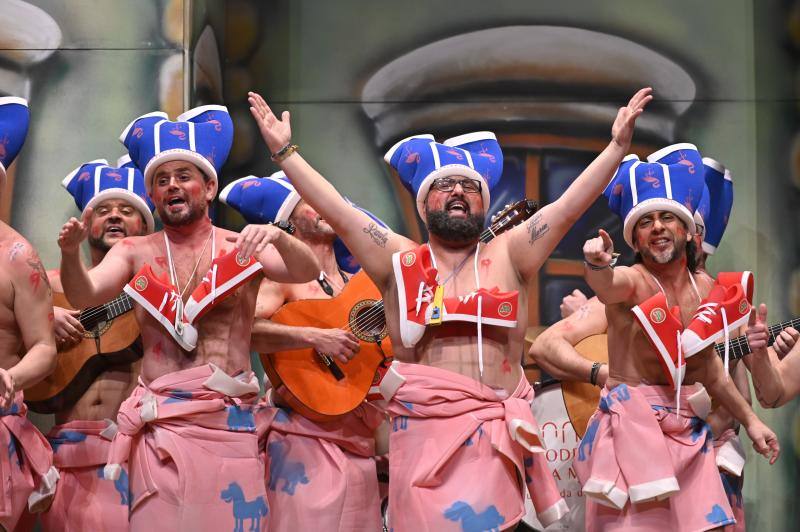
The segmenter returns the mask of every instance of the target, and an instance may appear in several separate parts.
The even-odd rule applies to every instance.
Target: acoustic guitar
[[[380,381],[380,367],[386,368],[391,363],[393,352],[386,325],[383,303],[379,290],[362,270],[352,277],[338,296],[330,299],[301,300],[285,304],[270,318],[274,322],[291,326],[344,329],[350,331],[358,340],[360,348],[356,356],[346,364],[339,364],[332,357],[310,348],[298,349],[260,355],[261,362],[274,388],[291,407],[309,419],[322,422],[335,419],[351,411],[364,401],[371,387]],[[532,216],[538,207],[535,201],[520,200],[494,216],[491,225],[480,236],[481,242],[486,243],[501,233]]]
[[[131,311],[133,307],[133,300],[125,293],[103,305],[82,310],[78,319],[85,330],[84,337],[77,345],[58,352],[56,368],[51,375],[30,388],[24,390],[25,401],[33,411],[46,414],[62,411],[72,405],[82,396],[97,377],[112,366],[132,363],[143,356],[142,345],[138,340],[140,332],[135,316]],[[54,305],[72,310],[64,294],[55,292],[52,297]]]
[[[569,417],[578,436],[582,438],[588,423],[589,419],[596,410],[600,397],[600,388],[585,382],[569,381],[562,381],[561,385],[565,404]],[[607,334],[599,334],[590,336],[580,341],[575,347],[576,351],[586,359],[603,363],[608,363],[608,353]],[[729,340],[729,360],[737,360],[751,353],[746,334]],[[800,317],[795,319],[769,326],[769,346],[773,343],[782,330],[788,327],[797,328],[800,324]],[[724,343],[715,344],[715,351],[720,357],[724,357]]]

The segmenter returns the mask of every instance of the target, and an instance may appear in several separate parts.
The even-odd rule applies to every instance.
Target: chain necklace
[[[186,282],[186,284],[182,290],[180,288],[176,269],[172,257],[169,239],[165,231],[164,236],[170,272],[170,278],[173,285],[177,291],[176,313],[174,326],[178,334],[182,334],[183,328],[183,314],[184,310],[183,297],[191,282],[195,275],[209,242],[212,241],[212,260],[215,253],[215,227],[212,228],[207,238],[191,273]]]

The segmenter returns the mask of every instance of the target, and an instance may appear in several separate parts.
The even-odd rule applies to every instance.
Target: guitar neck
[[[746,334],[732,339],[728,342],[729,348],[729,355],[731,359],[739,359],[751,353]],[[773,325],[768,327],[768,334],[769,336],[768,345],[772,345],[777,337],[784,328],[791,327],[796,328],[800,327],[800,318],[795,318],[791,320]],[[720,357],[724,356],[724,344],[717,344],[714,349]]]
[[[92,328],[99,323],[103,321],[108,321],[128,312],[133,309],[133,300],[124,292],[114,299],[103,305],[82,310],[80,316],[80,322],[87,330]]]

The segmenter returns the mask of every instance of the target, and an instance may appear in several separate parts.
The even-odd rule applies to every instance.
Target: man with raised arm
[[[777,437],[757,418],[735,387],[712,346],[746,321],[752,289],[751,273],[720,274],[716,281],[697,271],[693,245],[689,242],[696,229],[693,214],[703,191],[702,157],[692,144],[678,144],[657,151],[644,162],[633,156],[626,157],[609,187],[610,207],[624,220],[623,231],[626,242],[638,253],[636,266],[614,268],[613,243],[605,231],[584,245],[586,279],[606,308],[608,327],[609,374],[596,412],[588,426],[574,464],[587,497],[586,525],[589,530],[619,530],[648,526],[656,521],[670,530],[710,530],[735,522],[710,449],[712,436],[704,419],[710,410],[709,394],[744,425],[757,451],[775,461],[779,452]]]
[[[56,349],[53,332],[52,293],[45,270],[36,251],[27,240],[5,223],[0,220],[0,259],[3,265],[0,269],[0,449],[0,478],[3,488],[0,494],[0,529],[14,531],[26,507],[34,511],[40,511],[47,506],[55,490],[58,473],[52,466],[52,452],[44,437],[26,417],[27,409],[24,403],[22,390],[37,383],[54,371]],[[28,129],[29,113],[27,103],[23,98],[5,97],[0,99],[0,191],[5,188],[7,170],[23,146]]]
[[[71,219],[58,235],[62,252],[61,279],[71,305],[81,308],[104,303],[124,290],[138,304],[135,310],[141,331],[144,354],[139,385],[119,409],[117,433],[113,441],[104,477],[118,479],[121,463],[128,461],[131,497],[131,530],[217,530],[242,528],[245,517],[251,526],[259,526],[267,514],[262,467],[259,460],[252,407],[258,394],[258,381],[250,370],[249,343],[260,273],[279,280],[303,282],[315,278],[320,268],[308,247],[273,226],[248,226],[239,234],[213,226],[208,214],[209,204],[216,196],[219,171],[232,143],[232,123],[225,107],[207,106],[189,110],[172,123],[164,113],[151,113],[135,119],[120,136],[134,162],[143,172],[147,189],[165,229],[147,236],[126,238],[112,248],[95,268],[88,272],[80,260],[79,247],[88,233],[89,208],[81,220]]]
[[[523,376],[520,365],[527,318],[526,286],[569,228],[600,194],[630,146],[635,121],[651,98],[650,89],[642,89],[620,110],[612,127],[612,141],[560,198],[527,221],[482,246],[479,239],[490,197],[489,190],[502,173],[502,152],[493,134],[486,132],[467,134],[437,144],[429,134],[399,141],[384,157],[416,196],[417,210],[429,229],[430,243],[423,245],[381,228],[367,216],[348,205],[336,190],[299,155],[292,143],[288,112],[279,121],[259,95],[250,94],[251,111],[273,156],[304,199],[334,228],[382,293],[396,361],[380,385],[391,417],[389,523],[398,532],[426,526],[433,530],[453,529],[464,522],[479,522],[486,528],[507,528],[524,516],[522,478],[528,485],[541,522],[549,525],[567,510],[544,463],[538,427],[529,409],[533,391]]]
[[[50,509],[40,517],[44,531],[72,530],[122,530],[128,527],[128,479],[126,463],[116,481],[104,479],[103,473],[112,439],[116,431],[115,419],[120,406],[136,385],[142,353],[141,344],[138,340],[118,351],[99,354],[90,364],[101,364],[101,373],[85,387],[74,402],[64,402],[63,408],[55,413],[56,424],[47,435],[53,449],[54,462],[60,473],[59,487]],[[81,213],[92,208],[89,224],[88,242],[91,267],[97,266],[112,247],[128,236],[142,236],[154,231],[153,206],[146,194],[143,175],[126,156],[119,160],[116,167],[101,159],[82,164],[68,175],[61,183],[72,196]],[[54,306],[56,340],[60,356],[69,357],[64,352],[82,341],[95,342],[86,333],[80,321],[80,311]],[[63,292],[59,270],[48,272],[54,292]],[[113,328],[104,334],[113,334]],[[121,302],[115,304],[123,309]]]
[[[549,327],[538,336],[531,347],[529,354],[536,363],[549,374],[562,381],[588,382],[603,389],[608,378],[608,364],[585,358],[574,348],[581,340],[594,335],[605,335],[608,328],[605,306],[595,297],[588,299],[579,289],[564,297],[561,306],[562,320]],[[705,264],[707,256],[714,253],[722,238],[733,206],[733,183],[728,170],[718,162],[709,158],[703,158],[704,191],[694,216],[696,232],[693,238],[697,275],[706,275]],[[714,439],[713,444],[722,481],[737,524],[730,529],[744,530],[744,506],[742,502],[742,478],[745,456],[735,429],[737,423],[724,408],[715,408],[705,420],[711,428]],[[749,380],[745,365],[737,363],[731,367],[731,375],[738,390],[750,404]],[[610,196],[614,186],[606,188],[606,195]],[[587,427],[575,427],[580,433]],[[713,283],[713,279],[708,276],[707,281]]]
[[[266,406],[256,412],[256,422],[259,429],[259,447],[265,458],[265,476],[270,513],[270,526],[275,530],[288,530],[293,527],[300,530],[353,531],[376,531],[381,529],[380,497],[375,458],[376,451],[375,432],[387,416],[376,407],[366,401],[338,419],[314,421],[289,408],[275,388],[267,391]],[[331,227],[297,193],[281,171],[263,178],[249,176],[232,182],[220,193],[220,200],[234,208],[250,223],[288,223],[294,230],[293,235],[312,249],[322,268],[319,279],[300,284],[288,284],[265,279],[261,283],[256,305],[256,320],[251,335],[251,349],[264,354],[312,347],[318,353],[335,357],[337,364],[343,365],[358,352],[359,345],[355,334],[344,329],[286,325],[269,320],[281,306],[290,301],[327,299],[341,294],[355,269],[352,258],[345,247],[336,245],[337,238]],[[302,468],[301,481],[293,482],[290,463]],[[336,321],[337,326],[348,321],[347,312],[343,311]]]

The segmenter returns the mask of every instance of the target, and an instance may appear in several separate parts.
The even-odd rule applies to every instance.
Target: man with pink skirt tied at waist
[[[89,208],[81,220],[71,219],[63,228],[58,240],[62,250],[61,275],[68,299],[74,306],[83,308],[107,301],[123,290],[137,303],[135,310],[141,331],[144,354],[139,385],[120,408],[117,427],[104,477],[118,479],[122,463],[128,462],[131,497],[130,525],[132,530],[189,530],[260,529],[269,519],[252,409],[258,394],[257,380],[250,370],[249,341],[261,272],[277,280],[303,282],[314,278],[320,269],[309,248],[273,226],[248,226],[239,234],[212,226],[207,207],[217,194],[219,169],[225,161],[232,142],[232,123],[224,106],[205,106],[188,111],[173,122],[163,113],[149,113],[134,120],[120,136],[136,166],[143,171],[146,187],[165,229],[147,236],[128,237],[113,247],[96,267],[87,272],[77,251],[88,230]]]
[[[558,201],[536,213],[531,219],[483,245],[478,242],[489,202],[489,188],[497,182],[502,171],[502,152],[492,132],[471,133],[436,143],[430,134],[399,141],[384,157],[416,196],[417,210],[428,228],[431,243],[422,245],[380,227],[367,215],[349,205],[324,178],[306,163],[291,143],[289,113],[278,119],[258,94],[250,93],[251,111],[270,151],[299,193],[336,231],[383,294],[388,326],[396,360],[380,385],[391,417],[390,456],[389,525],[397,532],[416,530],[509,529],[524,516],[524,491],[526,483],[541,521],[547,524],[560,518],[567,509],[545,464],[539,429],[529,407],[534,393],[522,374],[520,361],[527,318],[526,288],[562,236],[598,196],[629,148],[635,121],[651,97],[649,89],[643,89],[619,112],[612,129],[613,140]]]
[[[381,529],[380,497],[375,458],[375,430],[384,422],[385,414],[372,404],[364,402],[353,411],[339,418],[321,422],[313,421],[288,408],[278,393],[272,387],[267,391],[266,404],[256,412],[260,449],[265,459],[271,530],[317,530],[351,532],[358,531],[373,532]],[[248,223],[288,223],[294,230],[293,235],[311,247],[322,267],[319,279],[302,284],[286,284],[264,278],[260,287],[256,307],[256,321],[253,327],[251,349],[263,354],[309,347],[333,357],[343,365],[357,353],[359,345],[353,333],[342,329],[290,326],[272,322],[268,319],[285,303],[298,300],[325,299],[339,295],[358,266],[331,228],[297,193],[281,171],[268,177],[249,176],[231,182],[220,192],[220,200],[240,212]],[[342,314],[341,323],[348,317]]]
[[[127,530],[129,494],[127,467],[125,463],[117,480],[105,479],[103,473],[112,439],[116,432],[116,418],[119,407],[136,385],[142,353],[138,339],[134,344],[112,353],[103,353],[103,372],[90,383],[75,402],[66,404],[55,415],[56,423],[47,435],[53,449],[54,463],[60,474],[59,488],[49,510],[40,517],[44,531]],[[92,267],[96,266],[110,249],[125,237],[146,235],[154,230],[153,207],[146,194],[143,176],[126,155],[114,166],[101,159],[82,164],[63,179],[62,184],[73,197],[81,213],[92,208],[88,241]],[[85,339],[79,311],[53,306],[57,347],[61,350],[72,348]],[[63,292],[59,270],[48,272],[54,291]]]
[[[56,353],[52,317],[52,293],[45,270],[36,251],[29,242],[4,222],[0,222],[0,256],[4,266],[0,270],[0,450],[0,479],[2,486],[0,493],[0,530],[15,530],[24,510],[40,511],[49,505],[56,488],[58,473],[52,465],[52,451],[45,438],[27,418],[22,390],[35,384],[50,374],[54,370]],[[23,146],[28,129],[29,112],[26,100],[16,97],[0,97],[0,191],[5,188],[7,170]]]
[[[775,461],[780,451],[776,435],[757,418],[728,375],[728,356],[723,363],[713,350],[714,341],[727,341],[730,334],[746,322],[751,306],[753,281],[751,272],[720,273],[715,280],[697,269],[692,238],[696,228],[693,213],[703,193],[703,160],[695,145],[677,144],[658,151],[642,162],[634,155],[626,157],[607,189],[610,207],[623,221],[623,233],[627,244],[637,252],[637,265],[614,268],[613,242],[604,230],[584,245],[586,279],[604,305],[608,324],[609,359],[608,376],[597,410],[591,419],[573,464],[587,496],[586,530],[621,530],[657,528],[684,531],[717,529],[735,522],[716,464],[709,426],[704,420],[711,408],[709,394],[744,426],[757,451]]]

